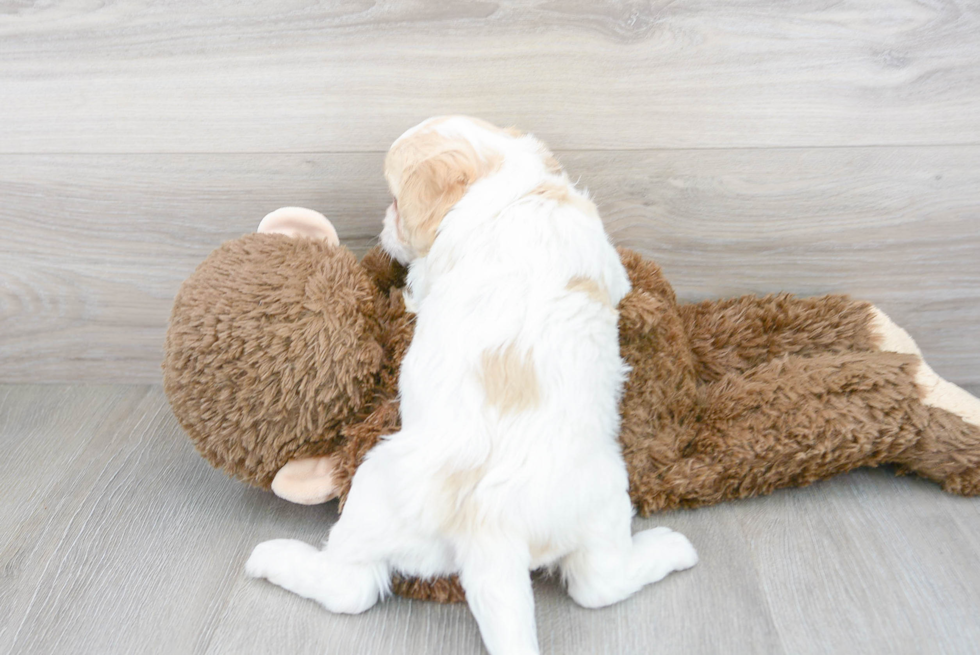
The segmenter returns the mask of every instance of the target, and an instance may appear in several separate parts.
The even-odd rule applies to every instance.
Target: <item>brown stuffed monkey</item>
[[[928,367],[911,338],[871,304],[836,295],[808,299],[782,295],[680,304],[657,265],[626,249],[620,251],[634,289],[618,305],[621,355],[632,368],[622,400],[621,441],[629,472],[631,500],[641,514],[769,493],[781,487],[805,485],[858,467],[890,464],[938,482],[949,493],[980,495],[980,400],[938,376]],[[358,463],[379,438],[398,429],[397,381],[400,362],[412,337],[413,319],[402,299],[405,270],[375,247],[359,263],[324,217],[310,210],[286,207],[265,217],[258,232],[221,245],[184,282],[176,298],[166,341],[164,383],[173,411],[207,461],[237,478],[295,502],[311,504],[345,496]],[[455,580],[419,581],[395,579],[398,594],[444,601],[463,599]]]

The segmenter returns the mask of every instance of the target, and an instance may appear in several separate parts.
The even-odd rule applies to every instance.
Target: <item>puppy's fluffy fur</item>
[[[662,527],[632,535],[627,473],[618,442],[618,407],[626,369],[619,352],[616,307],[631,285],[591,201],[572,186],[551,153],[536,139],[461,116],[428,120],[397,139],[385,161],[385,174],[395,199],[385,218],[382,245],[409,268],[409,298],[417,313],[416,333],[403,362],[400,380],[402,429],[375,447],[355,474],[344,511],[322,552],[302,542],[279,540],[258,545],[246,569],[338,612],[364,612],[385,593],[392,570],[423,577],[458,573],[490,653],[537,653],[530,569],[558,566],[574,601],[591,608],[621,601],[644,585],[697,562],[696,553],[684,536]]]

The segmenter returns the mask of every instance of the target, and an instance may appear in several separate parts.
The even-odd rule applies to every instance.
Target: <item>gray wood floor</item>
[[[4,453],[0,538],[0,653],[245,653],[482,654],[476,623],[465,607],[391,599],[356,617],[335,616],[270,584],[245,578],[241,569],[252,546],[267,538],[292,537],[318,543],[336,517],[336,506],[298,507],[229,480],[201,461],[179,429],[158,386],[0,385],[0,446]],[[861,471],[804,489],[783,491],[768,497],[635,521],[637,529],[664,523],[687,534],[700,551],[701,564],[645,589],[626,602],[597,612],[576,607],[554,580],[540,579],[534,588],[543,653],[671,654],[716,653],[976,653],[980,636],[980,501],[947,496],[931,483],[875,470]]]

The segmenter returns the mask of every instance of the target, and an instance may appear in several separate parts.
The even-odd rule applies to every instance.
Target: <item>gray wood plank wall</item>
[[[301,204],[321,210],[336,222],[343,241],[361,253],[377,233],[388,197],[379,171],[384,151],[397,134],[430,114],[469,113],[534,132],[553,146],[568,170],[592,190],[615,241],[640,249],[663,264],[682,297],[691,299],[747,292],[850,292],[878,303],[916,337],[937,372],[964,385],[980,381],[980,2],[887,0],[724,3],[717,0],[606,3],[576,0],[540,2],[329,2],[171,3],[65,1],[37,4],[0,0],[0,382],[156,382],[169,306],[179,284],[219,242],[253,230],[261,216],[280,205]]]

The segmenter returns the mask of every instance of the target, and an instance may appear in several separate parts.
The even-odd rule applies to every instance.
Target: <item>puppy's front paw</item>
[[[316,548],[302,541],[286,539],[277,539],[260,543],[253,550],[245,566],[245,573],[250,577],[267,579],[277,585],[286,586],[291,572],[296,572],[311,555],[318,552]]]

